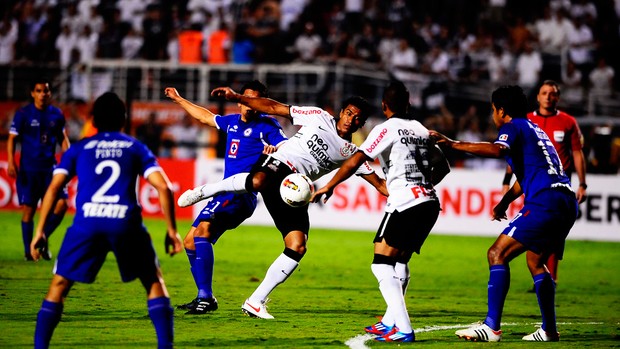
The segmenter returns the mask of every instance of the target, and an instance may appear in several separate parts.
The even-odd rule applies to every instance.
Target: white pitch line
[[[365,343],[367,341],[372,340],[375,336],[371,334],[365,334],[361,335],[358,335],[346,341],[345,344],[346,345],[351,349],[368,349],[371,347],[366,346]]]
[[[375,338],[375,336],[370,334],[361,334],[363,335],[358,335],[349,339],[344,343],[351,349],[371,349],[364,343]],[[477,323],[463,325],[463,324],[452,325],[434,326],[427,326],[422,328],[414,329],[414,332],[419,333],[455,329],[466,328],[473,325],[476,325]],[[599,325],[604,323],[602,322],[588,322],[582,323],[564,322],[560,322],[556,325]],[[540,325],[540,322],[535,322],[533,323],[502,323],[501,326],[511,326],[534,325]]]

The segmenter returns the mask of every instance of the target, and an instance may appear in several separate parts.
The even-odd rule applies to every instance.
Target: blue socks
[[[484,323],[494,330],[499,330],[501,327],[501,317],[505,300],[510,284],[510,270],[508,266],[504,265],[494,265],[490,267],[490,275],[488,285],[488,312]]]
[[[195,270],[196,251],[185,248],[186,254],[188,258],[190,266],[190,272],[191,272],[194,279],[195,280],[196,279]]]
[[[542,329],[551,334],[557,334],[555,310],[555,283],[548,272],[544,272],[533,277],[537,297],[542,317]]]
[[[166,297],[159,297],[147,301],[148,311],[150,317],[153,324],[154,325],[158,340],[158,349],[164,349],[173,348],[174,333],[173,318],[173,310],[170,303],[170,299]]]
[[[26,255],[30,255],[30,245],[32,241],[34,228],[34,222],[23,222],[22,220],[21,224],[22,234],[22,238],[24,246],[24,251]]]
[[[197,298],[211,298],[213,295],[212,287],[213,271],[214,259],[213,246],[206,238],[200,237],[194,237],[194,242],[196,249],[196,258],[194,267],[192,268],[198,291]]]
[[[51,302],[44,300],[38,313],[34,340],[34,348],[39,349],[48,348],[53,333],[61,318],[64,304]]]
[[[55,230],[60,224],[64,216],[64,214],[60,215],[58,215],[52,212],[48,217],[46,223],[44,227],[44,232],[46,237],[48,237],[52,235],[52,234]]]
[[[173,348],[174,333],[173,324],[173,310],[170,304],[170,299],[166,297],[160,297],[147,301],[148,312],[155,329],[158,340],[158,348],[161,349]],[[34,349],[48,349],[52,335],[61,318],[64,304],[51,302],[44,300],[38,313],[34,339]]]

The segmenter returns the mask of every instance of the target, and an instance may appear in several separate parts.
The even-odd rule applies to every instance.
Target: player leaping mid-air
[[[357,147],[351,142],[351,135],[363,126],[370,113],[371,108],[367,101],[360,97],[352,97],[344,101],[338,117],[334,117],[321,108],[306,106],[290,106],[268,98],[244,96],[227,87],[213,89],[211,96],[222,97],[229,101],[239,103],[259,112],[286,117],[301,127],[297,133],[278,148],[277,152],[262,155],[249,173],[240,173],[229,177],[217,183],[207,184],[185,192],[178,199],[179,206],[186,207],[205,199],[224,192],[242,193],[260,191],[267,208],[283,238],[285,246],[283,253],[274,261],[268,270],[264,279],[254,292],[242,305],[242,310],[248,315],[265,319],[274,318],[267,311],[265,305],[268,295],[291,275],[306,252],[306,244],[309,228],[308,206],[293,208],[282,201],[279,192],[280,182],[289,174],[297,172],[307,175],[313,181],[337,168],[357,151]],[[373,185],[383,194],[387,195],[385,180],[378,176],[366,162],[356,173]]]
[[[493,219],[498,220],[506,219],[506,211],[510,203],[521,195],[525,195],[523,208],[509,223],[487,252],[490,274],[488,284],[488,312],[483,324],[456,331],[458,337],[476,341],[500,341],[502,334],[500,328],[504,303],[510,286],[510,261],[525,252],[528,267],[533,278],[542,318],[542,325],[537,331],[522,338],[527,341],[559,341],[556,325],[555,308],[555,283],[544,265],[549,255],[563,248],[565,240],[576,219],[578,204],[570,185],[570,179],[566,176],[557,153],[547,134],[526,117],[528,104],[526,96],[520,86],[503,86],[492,92],[491,103],[493,120],[499,132],[495,143],[454,141],[435,131],[429,131],[439,145],[458,151],[489,157],[504,157],[516,175],[517,181],[493,210]]]

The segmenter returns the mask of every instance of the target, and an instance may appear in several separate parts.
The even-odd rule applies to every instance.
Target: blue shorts
[[[53,174],[53,169],[38,171],[28,171],[19,169],[16,183],[16,187],[18,195],[19,204],[34,207],[38,206],[38,203],[43,197],[51,181]],[[68,195],[66,186],[59,195],[59,198],[67,199]]]
[[[525,246],[529,250],[535,253],[539,254],[543,252],[555,253],[560,260],[563,255],[565,240],[576,219],[578,210],[578,205],[574,193],[568,190],[558,189],[549,189],[537,195],[535,203],[526,203],[521,211],[512,220],[502,233],[515,239]]]
[[[201,221],[211,221],[212,234],[208,241],[214,245],[221,235],[227,230],[233,229],[237,227],[244,221],[252,215],[257,205],[257,198],[255,194],[251,193],[238,194],[228,193],[223,193],[209,198],[207,204],[202,210],[195,220],[192,226],[197,227]]]
[[[112,251],[116,258],[122,281],[128,282],[140,277],[149,284],[158,281],[157,272],[159,264],[150,236],[142,224],[136,224],[130,229],[120,232],[110,232],[95,230],[91,227],[85,227],[73,225],[68,229],[58,254],[54,273],[62,276],[70,280],[86,283],[93,283],[105,260],[108,252]]]

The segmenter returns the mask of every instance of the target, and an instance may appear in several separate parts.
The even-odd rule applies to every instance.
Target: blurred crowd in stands
[[[3,0],[0,4],[0,66],[54,62],[64,69],[96,59],[140,59],[186,63],[232,64],[329,63],[345,61],[352,65],[389,72],[390,76],[407,82],[421,76],[475,84],[481,82],[495,86],[507,83],[518,84],[533,94],[541,79],[554,79],[562,85],[562,108],[578,117],[584,115],[584,102],[616,103],[620,78],[615,74],[620,68],[620,0],[334,0]],[[426,118],[427,126],[467,140],[489,140],[488,111],[479,112],[475,103],[461,111],[450,111],[439,101],[434,113]],[[596,140],[611,136],[611,143],[618,139],[618,127],[610,126],[585,128],[588,151],[594,151]],[[463,165],[480,167],[476,159],[464,158]],[[484,166],[500,166],[486,160]],[[149,130],[161,136],[165,131]],[[171,130],[168,134],[188,131]]]
[[[62,68],[76,62],[86,62],[95,58],[114,58],[158,60],[177,60],[184,63],[274,63],[331,61],[345,59],[386,69],[402,80],[417,72],[442,76],[454,80],[488,79],[493,82],[516,81],[525,88],[537,83],[541,72],[571,87],[565,98],[579,98],[582,87],[612,94],[618,84],[614,72],[619,69],[620,55],[616,47],[620,42],[619,24],[620,0],[436,0],[432,1],[378,0],[180,0],[4,0],[1,4],[2,16],[0,26],[0,65],[23,61],[38,62],[58,62]]]

